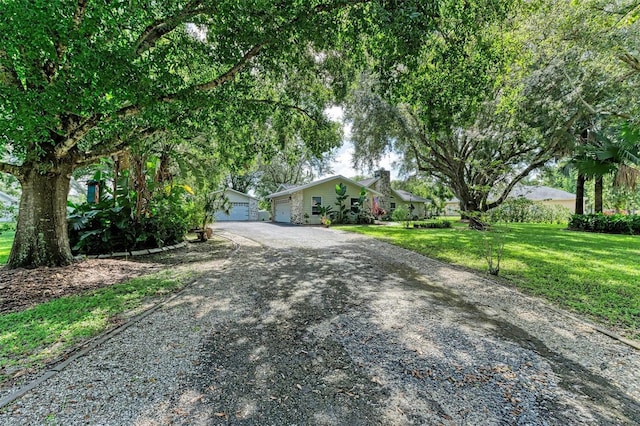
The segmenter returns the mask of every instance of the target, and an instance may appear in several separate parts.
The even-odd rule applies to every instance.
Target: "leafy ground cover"
[[[640,236],[630,236],[586,233],[566,230],[566,225],[548,224],[510,224],[506,234],[504,252],[499,275],[512,284],[530,293],[544,297],[553,302],[616,328],[628,337],[640,339]],[[343,230],[361,233],[384,240],[430,257],[486,273],[487,264],[483,254],[485,234],[468,228],[466,224],[458,223],[452,229],[406,229],[401,226],[360,226],[338,227]]]

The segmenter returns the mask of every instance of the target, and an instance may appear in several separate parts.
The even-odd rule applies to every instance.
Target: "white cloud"
[[[334,175],[342,175],[346,177],[352,177],[358,175],[364,175],[368,173],[363,170],[357,170],[353,168],[353,161],[354,147],[350,140],[352,127],[350,123],[344,123],[344,111],[342,107],[338,106],[334,106],[325,110],[325,114],[333,121],[339,122],[343,124],[343,143],[335,154],[335,160],[331,165],[334,173],[326,174],[319,177],[322,178]],[[395,181],[398,177],[397,169],[393,168],[393,163],[400,160],[400,156],[393,152],[384,156],[379,163],[378,168],[383,168],[391,171],[391,179]]]

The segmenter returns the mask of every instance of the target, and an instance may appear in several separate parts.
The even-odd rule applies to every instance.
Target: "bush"
[[[418,222],[414,223],[414,228],[419,228],[438,229],[451,228],[452,224],[451,222],[446,220],[441,220],[443,221],[434,221]]]
[[[409,220],[409,210],[405,208],[402,206],[397,206],[393,211],[391,215],[392,220],[397,222],[401,222]]]
[[[571,230],[590,232],[594,232],[618,234],[640,235],[640,216],[636,215],[623,215],[619,214],[611,215],[605,215],[599,213],[582,215],[575,214],[571,216],[568,227]]]
[[[493,223],[497,222],[544,223],[566,223],[571,215],[571,211],[565,207],[557,205],[548,206],[522,197],[507,200],[499,206],[487,212],[487,219]]]
[[[183,240],[189,226],[189,216],[185,207],[189,204],[184,202],[184,190],[180,187],[173,187],[167,192],[159,195],[151,199],[146,207],[146,213],[137,219],[134,214],[135,200],[124,197],[119,200],[119,204],[114,206],[113,200],[107,199],[95,204],[70,205],[71,211],[68,217],[70,243],[75,254],[98,254],[159,247],[174,244]]]

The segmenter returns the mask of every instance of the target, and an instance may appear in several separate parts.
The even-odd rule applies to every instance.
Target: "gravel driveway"
[[[324,228],[281,226],[265,223],[219,223],[216,232],[233,240],[239,246],[228,261],[203,264],[198,281],[170,303],[89,352],[52,378],[0,412],[0,424],[97,424],[101,425],[212,424],[317,424],[326,425],[365,424],[403,425],[408,424],[640,424],[640,352],[595,331],[591,326],[542,302],[475,275],[365,237]]]

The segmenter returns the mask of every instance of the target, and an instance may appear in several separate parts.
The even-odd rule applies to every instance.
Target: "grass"
[[[5,264],[9,256],[15,233],[14,229],[1,232],[0,235],[0,264]]]
[[[516,286],[532,294],[542,296],[557,304],[619,329],[628,337],[640,339],[640,237],[567,231],[565,225],[533,224],[510,224],[505,239],[505,245],[499,275]],[[405,229],[401,226],[352,226],[335,228],[361,233],[384,240],[430,257],[483,272],[487,272],[487,263],[483,254],[485,233],[468,229],[467,224],[456,224],[450,229]]]
[[[165,272],[134,279],[125,283],[78,295],[59,298],[20,312],[0,315],[0,370],[7,367],[26,368],[40,364],[61,354],[70,347],[87,338],[97,335],[113,326],[118,315],[125,311],[140,307],[148,297],[163,295],[176,290],[182,286],[181,280]],[[5,378],[0,373],[0,381]]]

